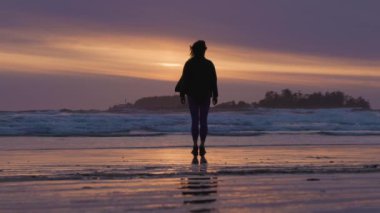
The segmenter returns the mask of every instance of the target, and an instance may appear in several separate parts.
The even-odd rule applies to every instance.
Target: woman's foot
[[[198,146],[194,145],[193,148],[193,149],[191,153],[195,156],[199,155],[198,154]]]
[[[201,156],[201,162],[200,160],[201,164],[207,164],[208,163],[205,157],[203,156]]]
[[[203,156],[206,154],[205,146],[200,146],[199,149],[199,153],[202,157]]]
[[[198,165],[199,163],[197,156],[194,155],[194,157],[192,161],[193,166],[194,165]]]

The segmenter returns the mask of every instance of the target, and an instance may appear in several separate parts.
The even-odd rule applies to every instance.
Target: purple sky
[[[2,0],[0,4],[0,48],[15,45],[25,44],[26,50],[29,44],[38,45],[38,41],[34,37],[24,38],[13,37],[9,32],[16,31],[35,32],[54,35],[61,34],[106,32],[112,35],[154,36],[160,38],[177,38],[185,40],[190,43],[199,38],[220,44],[271,51],[327,57],[334,57],[364,61],[377,66],[380,62],[380,0],[331,0],[327,1],[283,0],[245,0],[231,1],[223,0],[205,1],[198,0],[194,1],[114,0],[63,0],[59,1],[45,0]],[[103,109],[112,104],[121,102],[126,96],[131,102],[142,96],[173,94],[173,82],[125,77],[93,76],[76,74],[70,75],[53,75],[33,73],[26,74],[5,70],[0,67],[0,110],[10,110],[50,108],[98,108]],[[353,95],[361,95],[370,99],[375,108],[380,108],[379,96],[375,87],[366,84],[367,75],[360,78],[360,69],[356,84],[328,84],[321,86],[293,85],[286,82],[274,84],[251,81],[243,82],[221,81],[221,99],[254,101],[262,97],[266,90],[276,90],[287,87],[297,90],[308,91],[341,89]],[[346,78],[341,76],[320,76],[316,79]],[[310,79],[314,76],[302,76]],[[380,78],[376,76],[371,80]]]

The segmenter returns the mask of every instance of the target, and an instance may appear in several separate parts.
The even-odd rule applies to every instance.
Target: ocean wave
[[[126,114],[104,113],[77,113],[54,111],[30,111],[26,112],[0,112],[0,136],[40,136],[63,137],[73,136],[104,137],[124,137],[155,136],[175,134],[189,134],[190,126],[190,115],[186,113],[130,113]],[[255,110],[240,112],[214,112],[209,115],[209,134],[220,136],[257,136],[269,134],[315,134],[337,136],[359,136],[380,135],[380,112],[376,111],[362,111],[347,109],[317,109],[313,110],[309,109],[253,109]]]

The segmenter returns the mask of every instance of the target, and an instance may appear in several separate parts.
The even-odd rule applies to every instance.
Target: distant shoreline
[[[188,112],[188,109],[186,108],[182,110],[147,110],[139,109],[131,110],[127,112],[115,112],[106,110],[90,109],[70,109],[64,108],[62,109],[58,109],[26,110],[14,110],[16,111],[6,110],[0,111],[0,113],[28,113],[49,112],[53,112],[55,111],[71,113],[112,113],[116,114],[133,113],[175,113]],[[327,110],[332,109],[330,110],[339,109],[350,109],[353,111],[361,111],[380,112],[380,109],[373,109],[351,108],[344,107],[338,108],[277,108],[261,107],[253,108],[242,110],[214,110],[213,107],[210,108],[211,112],[242,112],[247,111],[258,110],[262,109],[269,110],[273,109],[274,110],[323,110],[323,109]]]
[[[287,88],[278,93],[273,91],[268,91],[263,98],[257,102],[234,101],[229,101],[217,104],[216,106],[211,106],[209,110],[216,112],[222,112],[249,111],[255,109],[348,109],[361,110],[378,111],[379,109],[371,109],[369,101],[368,101],[361,97],[355,98],[340,91],[327,92],[323,93],[319,92],[315,92],[310,94],[304,94],[300,92],[293,92]],[[70,109],[66,108],[58,109],[58,111],[76,113],[125,113],[148,112],[183,112],[188,111],[187,102],[185,105],[181,104],[179,95],[173,95],[171,96],[158,96],[144,97],[137,100],[133,103],[116,104],[105,110],[91,109]],[[49,109],[44,109],[40,110],[29,110],[7,111],[0,111],[1,112],[40,112],[53,111]]]
[[[211,111],[244,111],[259,108],[284,109],[320,109],[343,108],[371,109],[370,104],[368,101],[361,97],[355,98],[340,91],[327,92],[323,93],[319,92],[315,92],[310,94],[304,94],[300,92],[293,92],[288,89],[284,89],[279,93],[271,91],[268,91],[263,99],[256,102],[249,103],[242,101],[237,102],[231,101],[220,103],[215,106],[211,107]],[[144,97],[139,99],[134,103],[117,104],[109,108],[107,111],[112,112],[127,112],[133,110],[162,111],[183,111],[188,107],[180,103],[178,94],[173,96],[164,96]]]

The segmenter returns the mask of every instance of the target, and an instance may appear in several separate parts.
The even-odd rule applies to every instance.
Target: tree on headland
[[[344,107],[369,109],[370,105],[368,101],[361,97],[357,98],[347,95],[340,91],[326,92],[325,93],[317,92],[309,94],[303,94],[300,92],[293,92],[288,89],[284,89],[279,93],[272,91],[267,92],[264,99],[260,100],[256,106],[260,107],[277,108],[340,108]]]
[[[316,92],[309,94],[304,94],[299,91],[294,92],[289,89],[284,89],[279,93],[272,91],[266,92],[264,99],[260,100],[259,102],[247,103],[243,101],[236,102],[232,101],[221,103],[212,108],[212,110],[219,111],[243,111],[258,107],[269,108],[353,108],[370,109],[370,105],[368,101],[361,97],[355,98],[340,91],[326,92],[324,93],[320,92]],[[183,105],[179,102],[179,96],[175,95],[173,96],[164,96],[144,97],[139,99],[134,103],[117,104],[108,109],[109,112],[127,112],[135,110],[162,111],[182,111],[187,110],[187,106]]]

